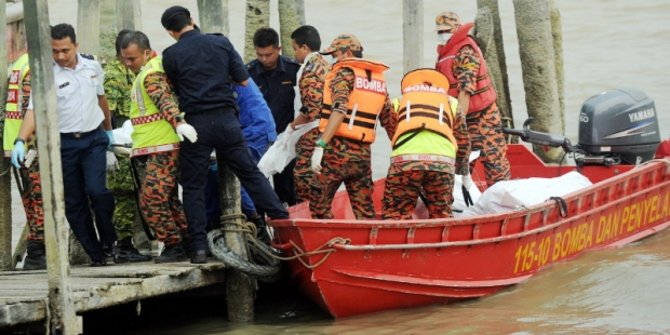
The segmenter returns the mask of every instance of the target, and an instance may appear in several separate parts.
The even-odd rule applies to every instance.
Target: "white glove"
[[[195,143],[197,140],[198,136],[196,131],[194,127],[187,123],[183,122],[178,124],[176,128],[176,132],[180,140],[180,141],[184,141],[184,138],[188,139],[191,143]]]
[[[316,148],[315,146],[313,153],[311,157],[311,168],[316,174],[320,174],[322,169],[321,163],[323,158],[324,150],[324,148],[317,146]]]
[[[284,133],[286,137],[290,137],[295,131],[292,126],[291,123],[289,123],[284,131]]]
[[[462,185],[468,190],[470,190],[474,185],[474,183],[471,174],[466,175],[462,176]]]
[[[118,161],[115,154],[114,153],[110,151],[106,151],[106,168],[107,172],[112,172],[116,170],[118,170],[119,166]]]

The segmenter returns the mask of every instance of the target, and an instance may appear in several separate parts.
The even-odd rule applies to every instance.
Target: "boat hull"
[[[353,220],[345,193],[338,194],[333,207],[341,219],[327,220],[311,220],[305,203],[291,208],[291,219],[270,222],[275,230],[277,245],[288,256],[300,256],[289,262],[295,278],[306,294],[336,318],[389,309],[404,308],[485,296],[526,280],[538,271],[554,263],[570,259],[588,250],[624,245],[666,228],[670,223],[670,163],[655,161],[635,169],[604,167],[581,172],[596,182],[591,188],[562,197],[563,201],[551,201],[525,209],[506,213],[470,217],[465,219],[422,219],[402,221]],[[516,153],[529,159],[512,160],[516,178],[524,178],[523,172],[550,175],[557,172],[539,161],[535,161],[527,150],[511,146],[512,156]],[[378,196],[383,190],[383,181],[378,181],[375,192]]]

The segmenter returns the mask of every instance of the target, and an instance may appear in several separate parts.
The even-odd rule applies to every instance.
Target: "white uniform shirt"
[[[54,77],[56,85],[57,106],[59,121],[59,133],[86,132],[91,131],[100,126],[104,118],[104,114],[98,103],[98,96],[105,94],[103,85],[104,79],[104,71],[97,61],[85,58],[77,53],[77,64],[75,69],[61,67],[54,62]],[[29,108],[32,109],[32,95]]]

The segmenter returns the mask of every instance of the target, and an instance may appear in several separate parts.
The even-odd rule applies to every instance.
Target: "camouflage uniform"
[[[334,196],[341,183],[345,183],[353,211],[357,219],[374,219],[375,215],[372,199],[373,189],[371,170],[371,151],[370,144],[337,136],[334,136],[325,148],[322,163],[323,170],[320,175],[315,174],[310,187],[310,210],[314,218],[328,219],[333,217],[331,207]],[[332,109],[335,112],[347,114],[347,108],[350,93],[353,89],[355,76],[353,70],[346,68],[341,68],[331,83],[333,102],[332,106],[341,106]],[[386,129],[389,139],[393,137],[397,121],[397,116],[387,95],[384,105],[379,115],[379,119],[382,125]]]
[[[113,127],[118,128],[122,126],[123,122],[129,118],[130,108],[131,103],[130,96],[130,91],[136,75],[117,59],[115,59],[105,65],[105,78],[104,87],[108,102],[109,108],[113,116]]]
[[[308,123],[320,118],[319,114],[321,110],[324,82],[326,74],[330,71],[330,67],[322,55],[315,55],[305,64],[303,72],[298,84],[300,91],[300,95],[302,106],[300,111],[306,118]],[[303,135],[298,141],[295,148],[297,157],[294,169],[294,174],[295,186],[298,202],[309,201],[310,183],[312,179],[313,173],[310,166],[310,159],[316,142],[319,136],[318,128],[314,128]]]
[[[27,224],[29,228],[28,241],[38,241],[43,244],[44,238],[44,216],[42,192],[39,170],[38,158],[36,156],[29,168],[22,167],[18,170],[22,186],[21,197],[25,212]],[[31,88],[30,73],[28,73],[21,84],[22,86],[22,98],[20,103],[22,115],[25,115],[30,99]],[[27,150],[32,147],[36,150],[36,141],[34,136],[26,144]]]
[[[509,162],[506,156],[507,150],[507,144],[502,131],[501,115],[495,103],[481,111],[465,111],[468,130],[472,150],[480,150],[480,159],[484,167],[487,185],[491,186],[498,181],[510,179],[511,175]],[[464,91],[471,95],[475,94],[477,87],[477,78],[482,60],[475,50],[470,45],[465,45],[456,54],[451,71],[457,80],[458,92]],[[453,12],[443,12],[438,15],[435,20],[437,31],[453,31],[461,25],[459,16]]]
[[[412,161],[392,162],[389,168],[385,184],[385,190],[383,200],[383,219],[412,219],[417,199],[421,195],[428,210],[430,218],[445,218],[451,216],[451,207],[453,200],[454,173],[462,175],[468,174],[468,159],[470,152],[470,144],[465,119],[461,112],[457,112],[454,119],[454,129],[453,133],[458,147],[456,154],[455,166],[447,162],[435,161]]]
[[[180,245],[187,232],[186,219],[180,199],[179,201],[177,180],[178,170],[178,150],[173,150],[134,157],[142,169],[140,199],[140,207],[147,223],[152,229],[157,239],[167,246],[173,246]],[[164,73],[154,72],[146,75],[144,85],[149,96],[160,112],[161,118],[175,126],[177,117],[180,112],[172,90],[167,82],[167,78]]]
[[[486,180],[489,187],[498,181],[510,179],[511,175],[509,162],[506,156],[507,150],[507,144],[502,131],[502,125],[500,113],[495,103],[484,110],[472,113],[467,113],[466,118],[467,126],[470,136],[471,150],[481,150],[480,157],[484,167]],[[469,46],[465,46],[458,53],[454,62],[454,73],[458,80],[459,89],[467,92],[474,95],[476,88],[476,78],[480,65],[480,61],[476,53],[473,48]]]
[[[108,174],[108,186],[115,196],[116,202],[114,213],[114,224],[119,241],[134,236],[134,226],[138,218],[137,213],[136,201],[134,194],[135,190],[130,169],[130,162],[128,157],[118,156],[119,168],[113,172]],[[121,127],[124,121],[128,119],[130,111],[130,92],[135,75],[121,63],[117,58],[105,65],[105,77],[104,86],[110,110],[112,113],[113,127],[117,128]]]

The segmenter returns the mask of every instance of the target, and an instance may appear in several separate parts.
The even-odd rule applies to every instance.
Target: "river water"
[[[319,313],[293,305],[297,311],[288,311],[284,308],[264,309],[257,317],[262,321],[246,326],[233,325],[220,318],[193,316],[192,323],[155,327],[151,333],[143,329],[142,334],[274,334],[278,333],[331,334],[347,333],[360,334],[471,334],[494,333],[537,334],[549,333],[634,334],[670,333],[670,285],[670,231],[620,249],[592,252],[566,263],[558,264],[520,285],[491,297],[457,304],[387,312],[366,316],[334,321]],[[663,0],[628,1],[624,0],[594,0],[587,2],[576,0],[556,1],[562,17],[565,78],[566,135],[577,143],[577,120],[581,104],[591,96],[612,88],[631,87],[641,89],[655,101],[663,139],[670,137],[670,87],[667,75],[670,67],[670,2]],[[391,95],[397,95],[402,72],[402,1],[310,0],[306,2],[306,21],[320,30],[324,46],[341,32],[355,33],[363,43],[366,58],[386,62],[391,68],[387,73]],[[517,127],[527,118],[512,1],[499,1],[514,117]],[[464,21],[474,19],[477,2],[470,0],[450,1],[424,0],[424,35],[416,37],[424,40],[423,66],[433,67],[436,39],[433,30],[433,17],[442,10],[456,10]],[[149,36],[155,49],[161,51],[173,42],[160,25],[160,15],[168,5],[178,4],[188,7],[197,19],[197,1],[176,1],[142,0],[143,29]],[[243,51],[244,1],[233,0],[229,2],[231,40],[239,51]],[[49,0],[51,23],[69,22],[75,25],[76,2],[72,0]],[[382,135],[374,146],[373,166],[375,178],[384,176],[388,165],[388,140]],[[278,19],[275,13],[271,19],[271,26],[278,27]],[[278,4],[272,0],[272,8],[275,12]]]

